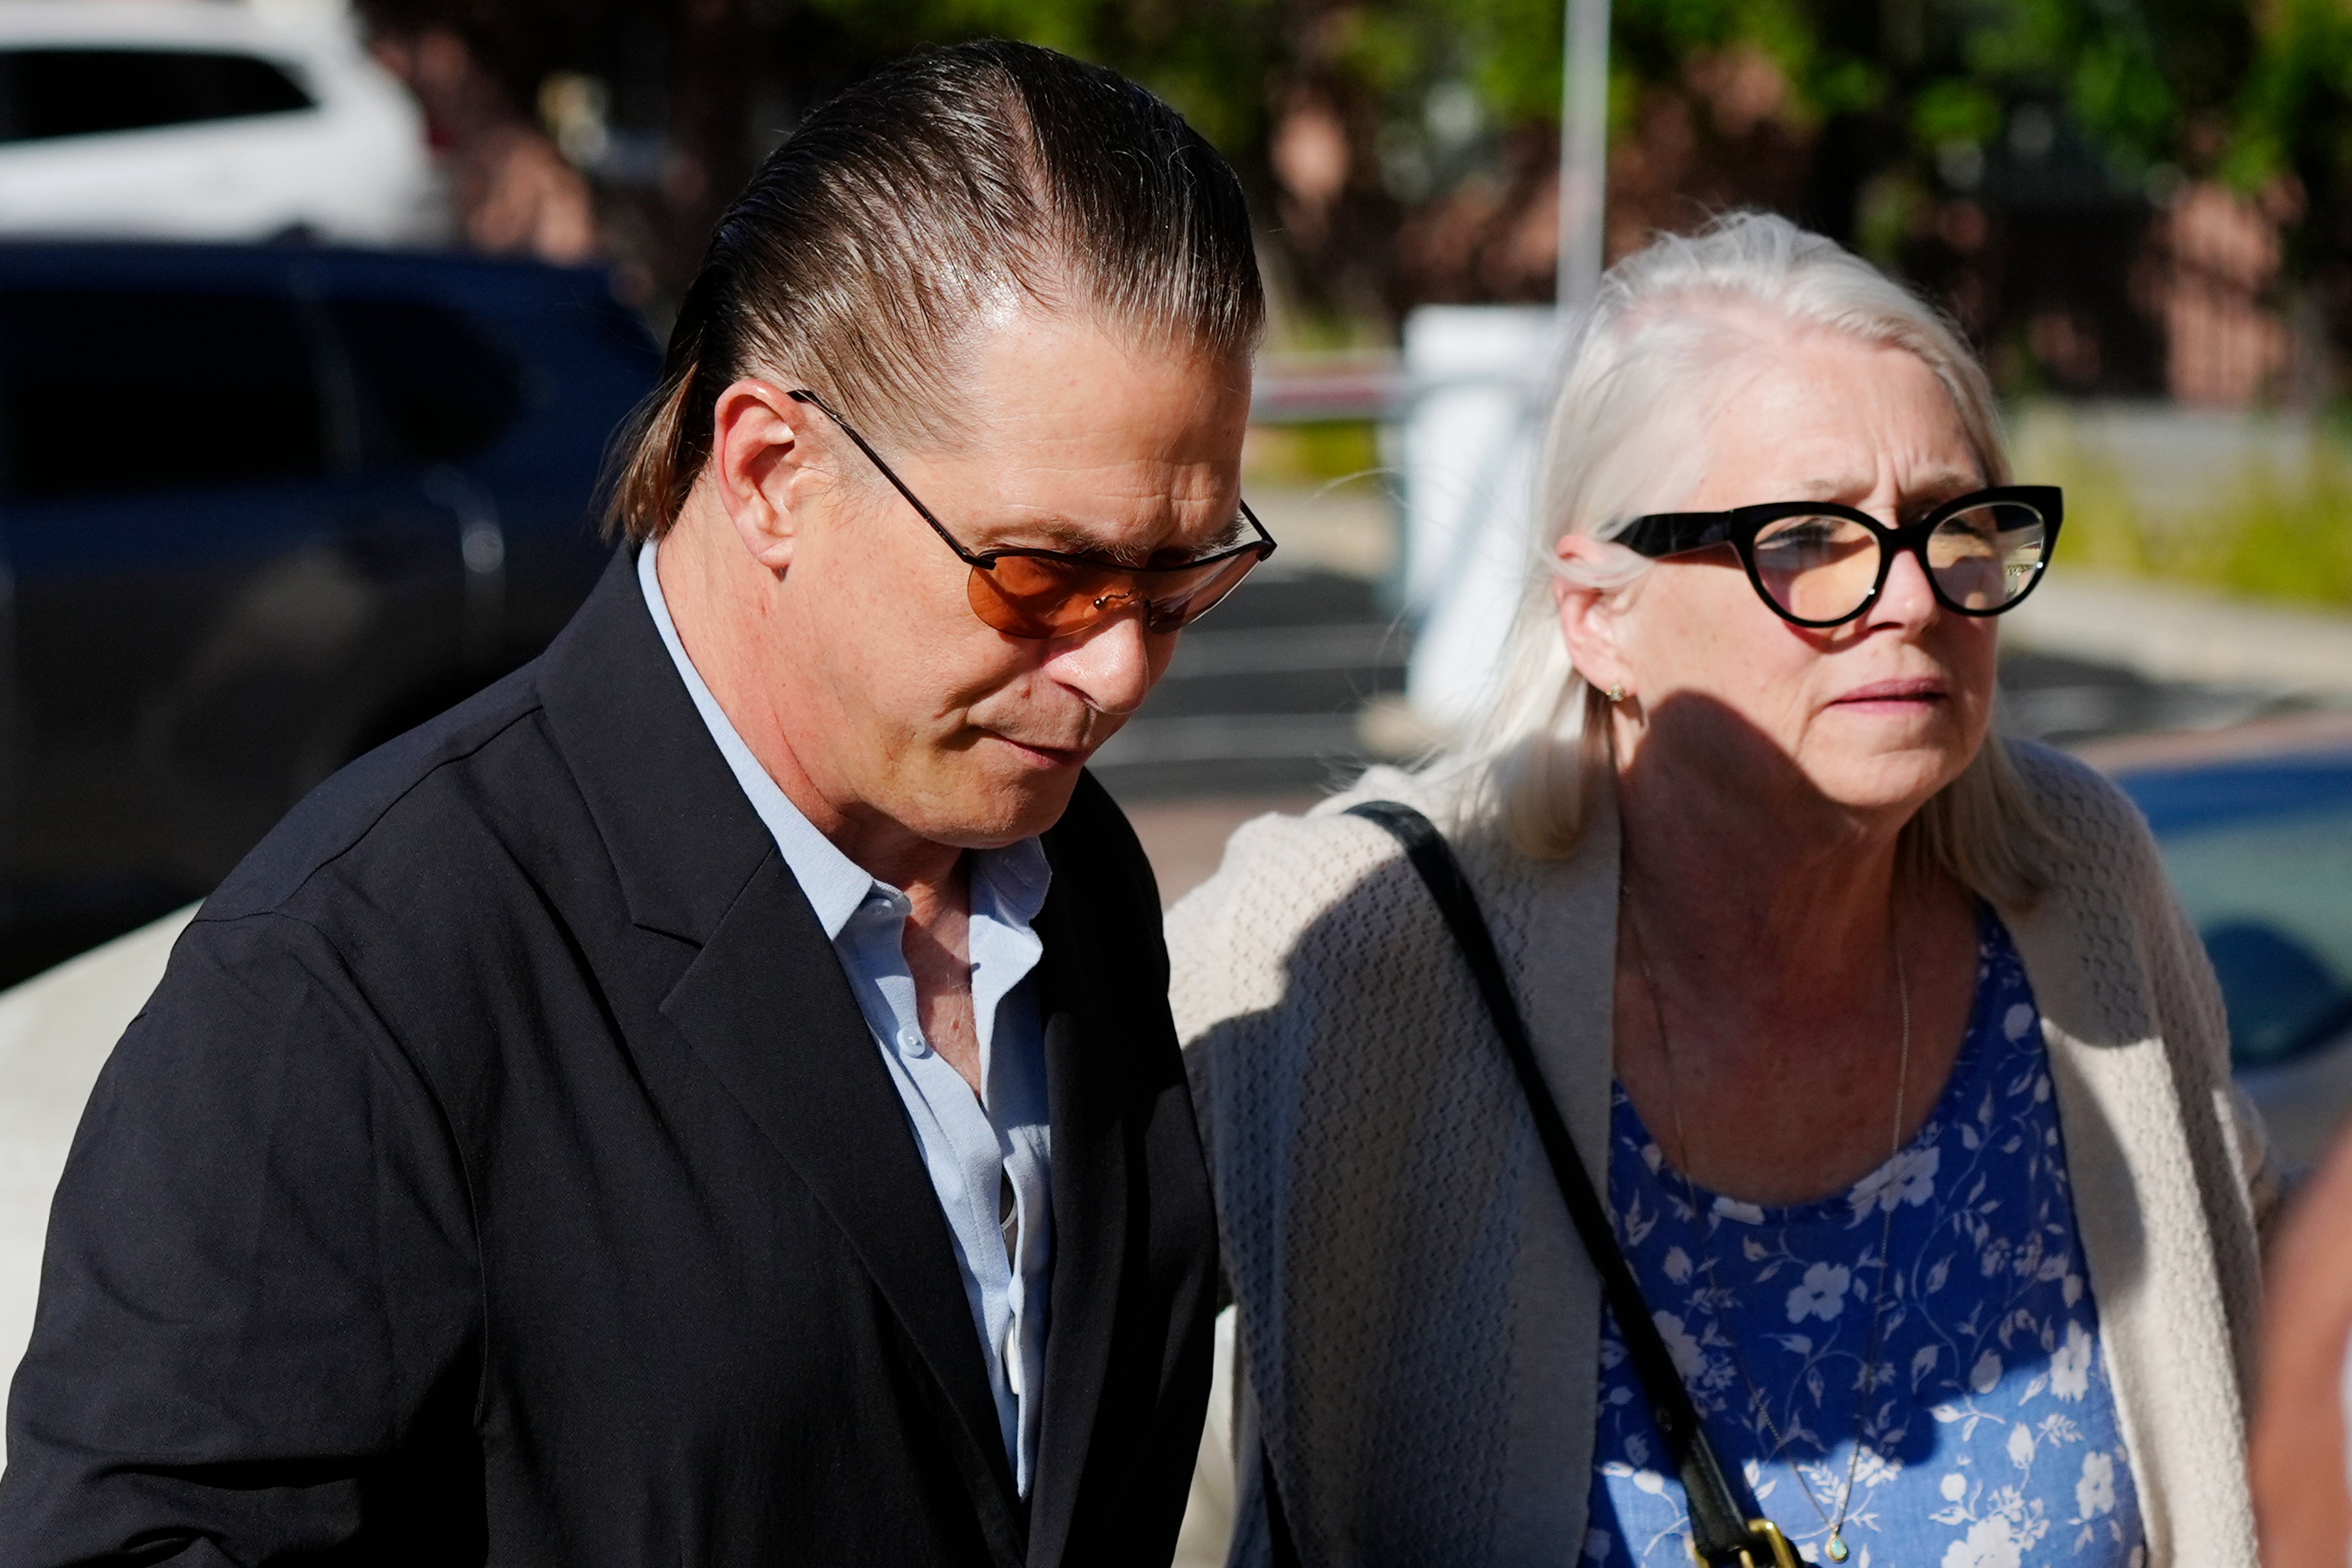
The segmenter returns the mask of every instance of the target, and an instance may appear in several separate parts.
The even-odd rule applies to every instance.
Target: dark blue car
[[[2099,755],[2147,816],[2184,904],[2204,941],[2224,994],[2237,1079],[2259,1106],[2282,1152],[2295,1165],[2315,1160],[2352,1111],[2352,714],[2321,713],[2255,723],[2215,734],[2159,737],[2115,743]]]
[[[292,802],[338,766],[537,653],[583,597],[608,553],[590,510],[607,437],[656,372],[657,346],[598,272],[482,259],[294,248],[0,244],[0,979],[15,978],[207,890]]]

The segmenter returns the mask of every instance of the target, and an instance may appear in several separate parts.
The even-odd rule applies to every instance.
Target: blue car
[[[658,347],[600,272],[486,259],[305,248],[26,243],[0,246],[0,981],[16,978],[206,891],[297,798],[341,764],[536,654],[583,599],[610,552],[590,513],[608,435],[657,374]]]
[[[2227,1007],[2236,1077],[2263,1111],[2281,1152],[2297,1166],[2315,1161],[2352,1110],[2352,717],[2323,716],[2252,725],[2221,735],[2128,743],[2101,758],[2148,818],[2175,883],[2213,962]]]

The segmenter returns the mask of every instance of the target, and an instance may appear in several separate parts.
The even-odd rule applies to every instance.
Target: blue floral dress
[[[1846,1193],[1815,1203],[1768,1209],[1685,1186],[1619,1087],[1613,1097],[1608,1185],[1621,1240],[1718,1453],[1809,1561],[1828,1562],[1829,1526],[1799,1483],[1834,1518],[1859,1431],[1844,1568],[2141,1568],[2146,1557],[2137,1503],[2087,1285],[2038,1010],[2007,930],[1988,909],[1979,917],[1979,977],[1968,1034],[1944,1096],[1913,1142]],[[1689,1568],[1685,1503],[1613,1318],[1604,1321],[1596,1455],[1583,1560],[1619,1568]],[[1874,1368],[1866,1364],[1874,1296],[1887,1290]],[[1891,1262],[1878,1254],[1891,1211]]]

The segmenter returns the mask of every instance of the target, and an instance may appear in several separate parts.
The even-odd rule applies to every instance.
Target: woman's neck
[[[1671,1162],[1705,1187],[1750,1202],[1791,1204],[1843,1190],[1889,1156],[1892,1139],[1910,1137],[1939,1098],[1965,1037],[1977,971],[1971,902],[1957,882],[1906,874],[1898,825],[1857,824],[1836,814],[1642,781],[1619,790],[1624,890],[1614,986],[1616,1075]]]
[[[1745,997],[1758,1008],[1879,993],[1888,972],[1901,874],[1900,824],[1865,822],[1828,806],[1777,812],[1753,799],[1729,799],[1708,788],[1676,788],[1652,777],[1618,792],[1626,905],[1656,968],[1707,979],[1708,989]]]

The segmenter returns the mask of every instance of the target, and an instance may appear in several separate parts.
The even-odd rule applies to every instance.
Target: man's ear
[[[812,464],[818,448],[807,439],[814,412],[767,383],[745,377],[728,386],[715,401],[709,479],[745,549],[764,566],[779,573],[789,567],[802,521],[796,514],[830,479]]]
[[[1588,683],[1603,691],[1621,687],[1631,694],[1638,686],[1619,646],[1621,594],[1588,584],[1591,578],[1608,575],[1610,553],[1623,549],[1573,531],[1559,539],[1553,554],[1571,572],[1554,575],[1553,590],[1559,622],[1572,664]]]

